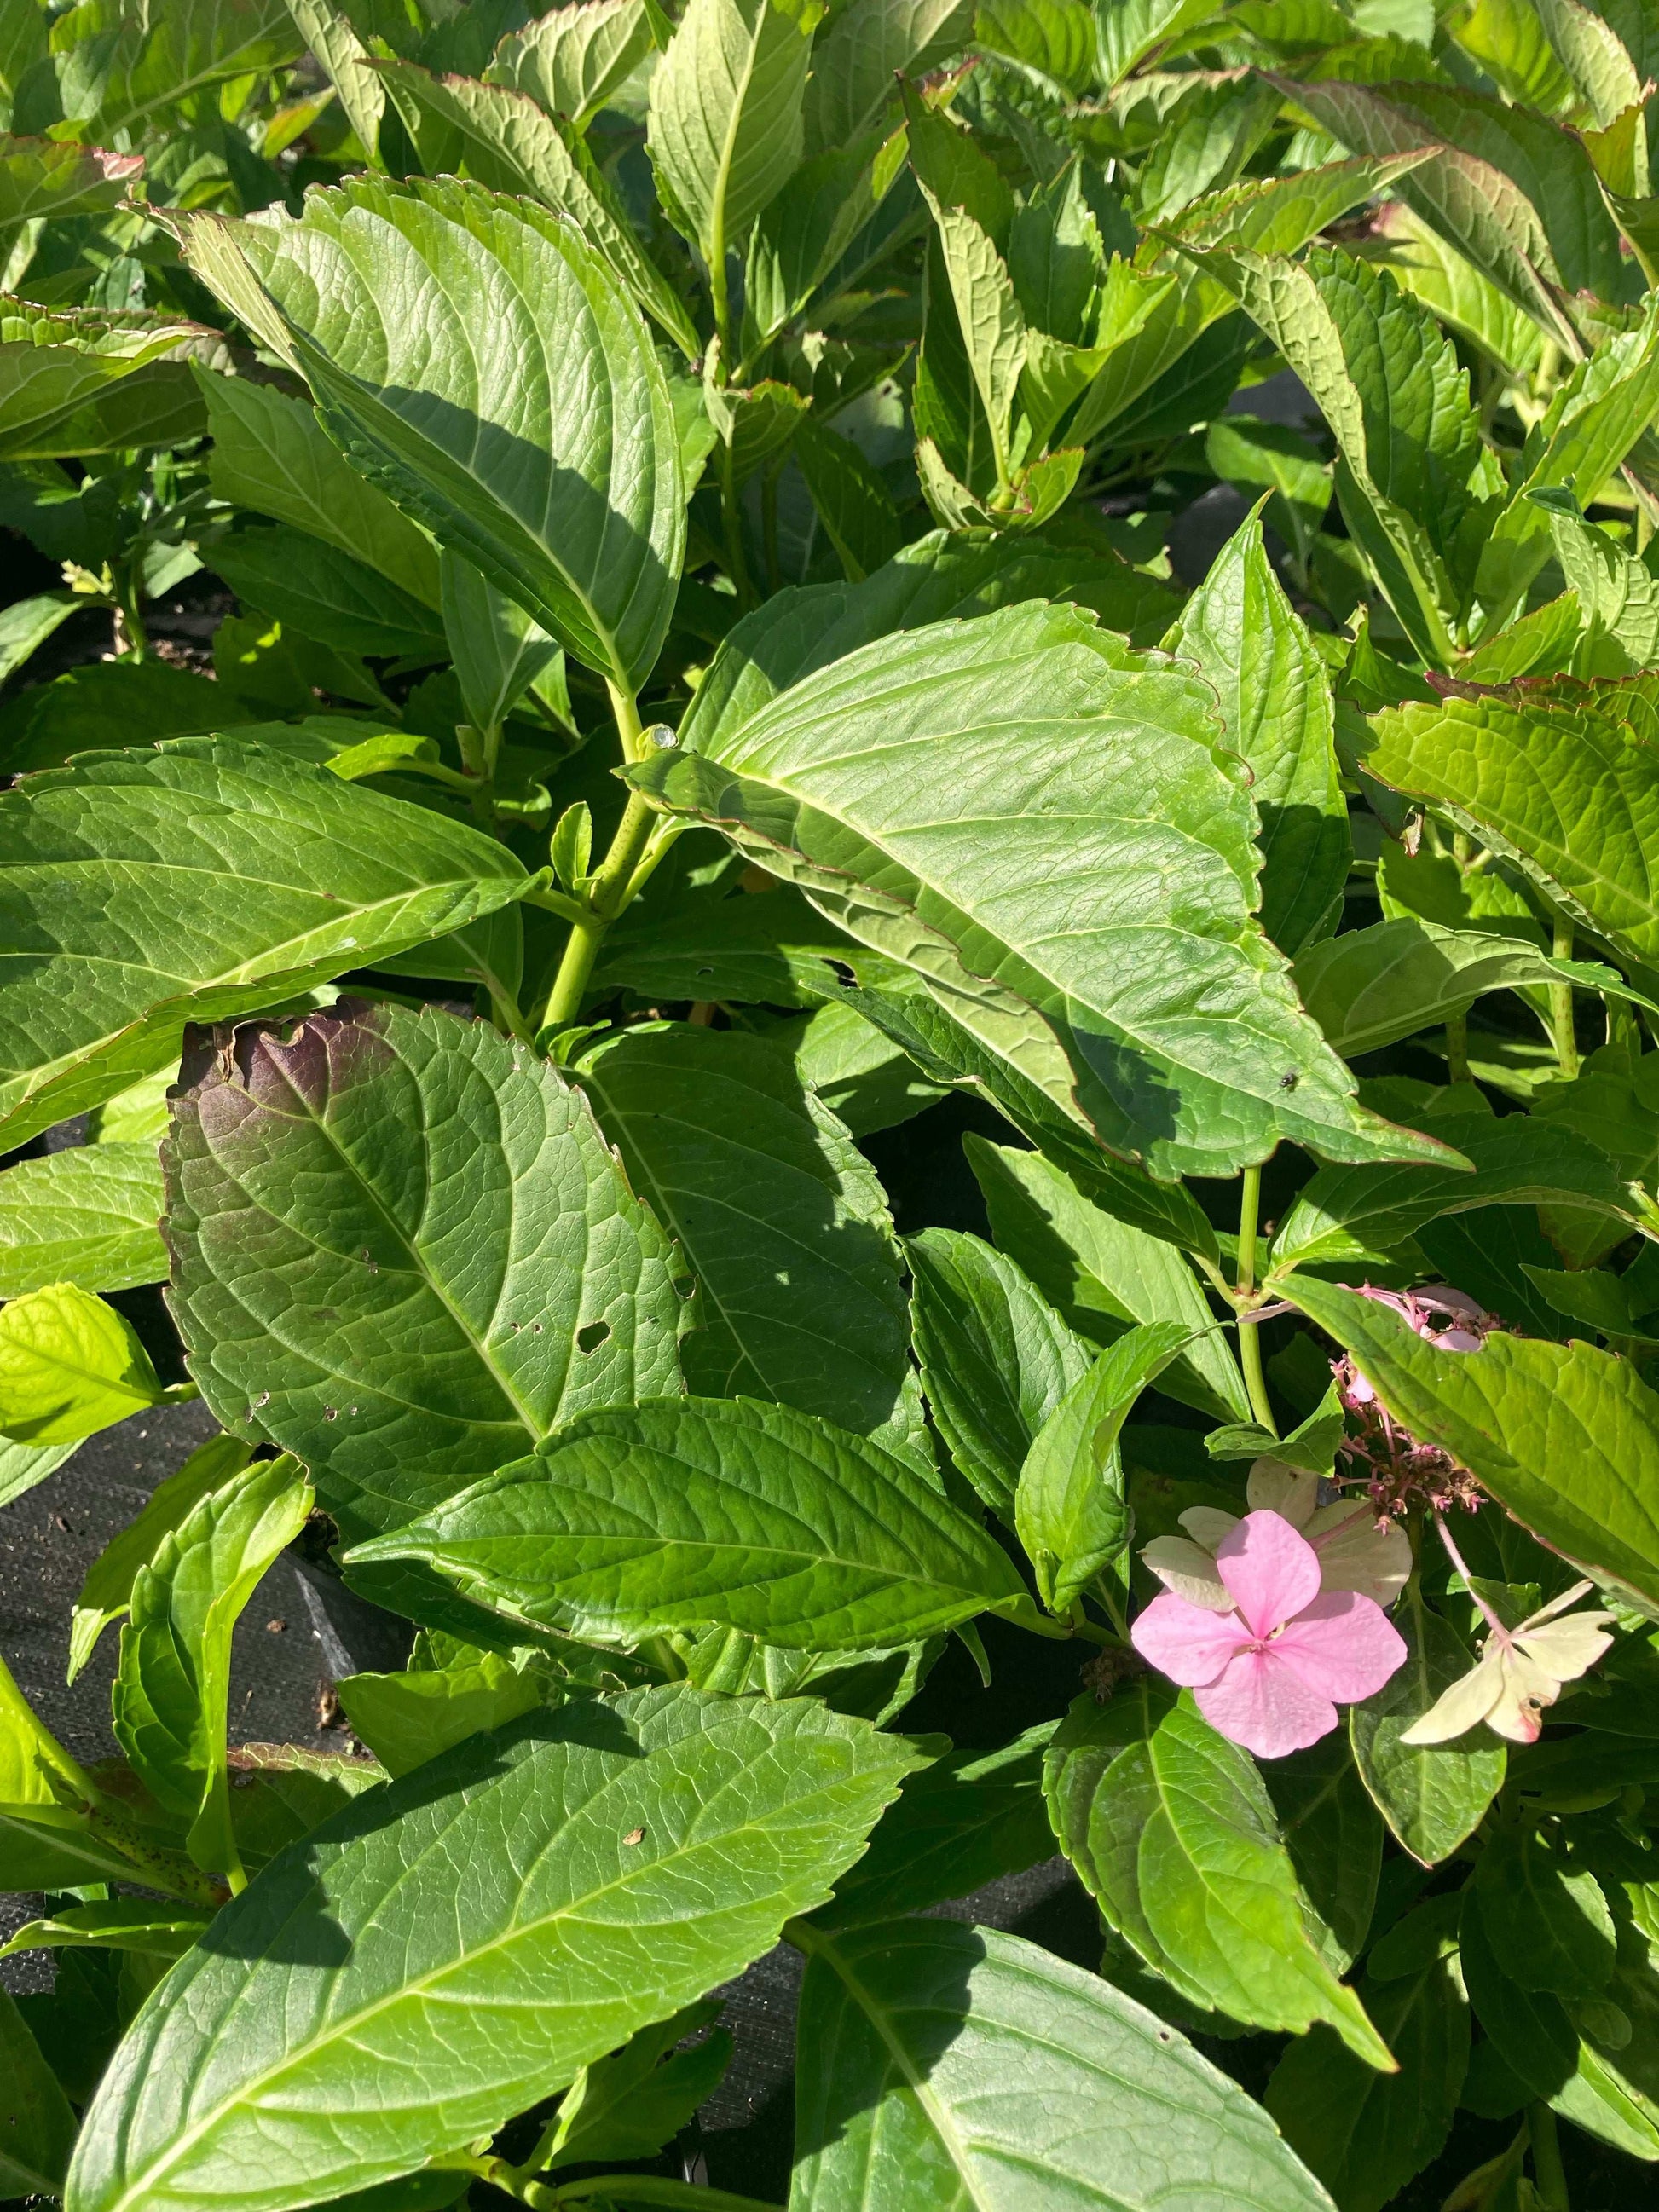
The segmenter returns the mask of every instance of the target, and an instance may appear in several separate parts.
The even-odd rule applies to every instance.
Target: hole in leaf
[[[577,1333],[575,1340],[578,1350],[586,1355],[590,1355],[599,1348],[607,1340],[611,1334],[610,1323],[602,1320],[582,1326]]]

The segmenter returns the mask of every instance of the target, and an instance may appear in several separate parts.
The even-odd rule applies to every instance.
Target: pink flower
[[[1174,1681],[1194,1689],[1199,1711],[1216,1730],[1261,1757],[1279,1757],[1317,1741],[1338,1724],[1337,1703],[1352,1704],[1375,1694],[1407,1659],[1407,1645],[1374,1601],[1355,1591],[1322,1592],[1318,1553],[1279,1513],[1263,1510],[1250,1512],[1224,1537],[1215,1551],[1216,1568],[1234,1603],[1224,1615],[1167,1591],[1152,1601],[1133,1623],[1130,1640],[1144,1658]]]

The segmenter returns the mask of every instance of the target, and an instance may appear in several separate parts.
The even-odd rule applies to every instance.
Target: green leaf
[[[1102,78],[1109,88],[1125,77],[1158,46],[1170,46],[1201,24],[1215,12],[1214,0],[1104,0],[1097,10]]]
[[[1568,982],[1626,996],[1630,989],[1613,970],[1553,958],[1516,933],[1454,929],[1402,915],[1310,946],[1298,958],[1294,974],[1304,1002],[1335,1049],[1349,1059],[1399,1041],[1463,1012],[1488,991]]]
[[[468,1664],[457,1661],[441,1668],[414,1666],[397,1674],[360,1673],[347,1676],[335,1686],[353,1732],[395,1778],[416,1768],[473,1735],[495,1729],[557,1699],[556,1680],[521,1654],[511,1656],[475,1650]]]
[[[619,1146],[633,1185],[677,1242],[699,1285],[699,1304],[681,1353],[689,1389],[701,1396],[763,1398],[828,1419],[902,1453],[924,1449],[920,1401],[908,1360],[908,1329],[899,1252],[879,1182],[836,1119],[801,1083],[791,1055],[768,1040],[678,1023],[629,1030],[586,1055],[575,1073],[609,1138]]]
[[[852,1006],[831,1003],[784,1027],[783,1036],[793,1040],[797,1070],[856,1139],[912,1118],[943,1095],[942,1087],[925,1079],[915,1063]]]
[[[850,145],[878,123],[896,101],[895,76],[900,74],[915,80],[939,65],[973,40],[975,19],[970,0],[852,0],[836,9],[815,41],[805,106],[805,148],[810,155]]]
[[[1391,1831],[1407,1852],[1425,1865],[1437,1865],[1449,1856],[1479,1825],[1504,1782],[1507,1754],[1503,1743],[1481,1730],[1449,1743],[1419,1747],[1401,1745],[1399,1735],[1427,1712],[1450,1684],[1471,1670],[1474,1658],[1450,1625],[1425,1604],[1415,1583],[1403,1593],[1393,1613],[1394,1624],[1407,1645],[1407,1659],[1381,1692],[1350,1710],[1349,1733],[1360,1776]]]
[[[1600,11],[1574,0],[1539,0],[1539,15],[1551,46],[1589,108],[1597,128],[1609,126],[1622,112],[1641,101],[1644,88],[1642,76],[1611,24]]]
[[[566,116],[577,131],[583,131],[650,51],[653,43],[651,18],[642,0],[598,0],[598,3],[579,8],[556,8],[500,41],[485,76],[488,82],[510,86],[532,96],[548,114]]]
[[[1344,1732],[1336,1729],[1292,1759],[1273,1760],[1263,1774],[1283,1837],[1303,1893],[1311,1904],[1328,1937],[1323,1954],[1334,1972],[1343,1972],[1364,1948],[1376,1904],[1384,1838],[1384,1826],[1363,1784]]]
[[[75,1443],[47,1446],[33,1446],[0,1441],[0,1508],[16,1500],[54,1473],[76,1449]]]
[[[1099,1357],[1088,1374],[1068,1389],[1033,1442],[1021,1472],[1015,1502],[1016,1528],[1034,1568],[1039,1597],[1050,1611],[1064,1614],[1103,1569],[1121,1555],[1129,1535],[1129,1518],[1117,1440],[1123,1424],[1141,1394],[1190,1340],[1192,1331],[1181,1322],[1158,1322],[1130,1329]]]
[[[372,163],[378,159],[380,130],[386,106],[385,86],[347,11],[334,0],[288,0],[289,10],[308,51],[325,73],[337,95],[343,112]]]
[[[441,605],[438,558],[425,532],[345,459],[312,410],[269,385],[245,377],[212,375],[198,369],[198,382],[205,400],[213,443],[209,462],[210,483],[216,496],[293,526],[372,568],[428,609]]]
[[[852,441],[807,419],[796,428],[792,449],[818,514],[849,581],[859,582],[892,557],[903,544],[903,526],[884,480]]]
[[[1176,242],[1183,252],[1235,296],[1305,383],[1333,431],[1340,453],[1335,486],[1343,516],[1413,643],[1432,665],[1447,665],[1453,650],[1449,623],[1456,602],[1443,547],[1467,505],[1467,481],[1480,450],[1478,426],[1450,347],[1420,307],[1382,274],[1350,258],[1317,248],[1302,267],[1249,251]],[[1402,416],[1396,431],[1391,399],[1397,381]]]
[[[1384,263],[1400,283],[1419,298],[1443,325],[1492,362],[1518,375],[1532,375],[1540,364],[1545,338],[1538,325],[1483,274],[1403,203],[1396,201],[1376,209],[1371,244],[1360,250]]]
[[[0,1177],[0,1297],[10,1298],[59,1282],[88,1291],[118,1290],[165,1279],[168,1265],[157,1226],[162,1206],[161,1172],[152,1146],[104,1143],[23,1161]]]
[[[1252,496],[1268,491],[1265,516],[1267,526],[1276,530],[1304,573],[1332,496],[1330,470],[1310,440],[1298,431],[1245,414],[1228,413],[1209,424],[1205,439],[1206,460],[1217,476]]]
[[[1351,858],[1348,818],[1334,744],[1334,721],[1329,675],[1303,623],[1291,606],[1266,557],[1259,511],[1224,545],[1164,643],[1164,649],[1193,659],[1218,689],[1229,744],[1251,769],[1262,860],[1261,927],[1291,957],[1336,928]]]
[[[1322,2019],[1366,2066],[1389,2070],[1391,2058],[1355,1995],[1339,1982],[1325,1960],[1263,1782],[1250,1758],[1145,1677],[1103,1708],[1086,1697],[1073,1706],[1049,1752],[1046,1783],[1052,1820],[1061,1846],[1113,1927],[1187,2001],[1264,2028],[1299,2033]]]
[[[899,173],[903,142],[884,148],[877,136],[855,137],[842,148],[822,153],[799,167],[762,210],[750,234],[744,274],[744,328],[746,348],[751,356],[805,309],[821,284],[841,265],[848,251],[877,217]]]
[[[867,988],[843,994],[844,1003],[880,1030],[935,1083],[987,1097],[1051,1164],[1062,1167],[1070,1182],[1118,1219],[1217,1265],[1219,1256],[1214,1230],[1184,1184],[1158,1182],[1142,1171],[1113,1159],[1097,1148],[1076,1121],[924,994]]]
[[[214,569],[244,604],[275,618],[287,629],[343,653],[433,660],[445,657],[444,628],[431,609],[350,555],[296,530],[282,526],[240,530],[215,544],[211,556]]]
[[[74,1443],[161,1401],[165,1394],[149,1358],[129,1322],[105,1301],[69,1284],[60,1283],[17,1297],[0,1310],[0,1434],[15,1442],[40,1446]]]
[[[1516,1825],[1498,1828],[1477,1861],[1473,1893],[1493,1956],[1504,1974],[1523,1990],[1550,1993],[1566,2001],[1592,1998],[1606,1989],[1615,1966],[1619,1944],[1606,1897],[1592,1872],[1567,1860],[1537,1832]]]
[[[1444,1216],[1491,1205],[1537,1203],[1562,1208],[1581,1224],[1617,1224],[1624,1233],[1650,1223],[1650,1212],[1607,1156],[1572,1130],[1531,1117],[1502,1118],[1474,1113],[1437,1115],[1433,1128],[1471,1162],[1474,1172],[1421,1168],[1322,1170],[1299,1191],[1273,1243],[1270,1267],[1275,1276],[1299,1266],[1361,1258],[1405,1242],[1428,1223]]]
[[[1621,712],[1621,688],[1552,684],[1541,698],[1519,689],[1387,708],[1371,719],[1376,738],[1364,757],[1365,769],[1395,791],[1431,802],[1492,849],[1515,861],[1559,903],[1606,938],[1617,951],[1638,962],[1659,959],[1659,903],[1645,860],[1659,831],[1659,772],[1648,745],[1631,743],[1626,717],[1645,704],[1644,679],[1637,678],[1630,708]]]
[[[0,141],[0,263],[7,291],[15,289],[32,258],[41,224],[107,211],[114,208],[143,174],[143,158],[38,139],[7,137]]]
[[[0,798],[4,892],[13,952],[0,965],[0,1136],[8,1146],[105,1100],[177,1060],[185,1024],[226,1019],[289,1002],[314,984],[485,916],[517,897],[530,880],[508,850],[477,830],[265,751],[188,738],[155,751],[103,755],[33,777]]]
[[[511,708],[559,654],[559,647],[515,600],[497,590],[477,568],[446,550],[441,557],[443,624],[468,720],[481,732],[498,729]]]
[[[59,2194],[76,2135],[76,2116],[10,1994],[0,1990],[0,2066],[3,2067],[4,2090],[0,2093],[0,2196],[6,2197]]]
[[[163,1534],[153,1557],[134,1577],[112,1699],[116,1740],[160,1804],[188,1826],[188,1847],[199,1865],[212,1870],[234,1869],[237,1862],[231,1829],[226,1738],[232,1630],[262,1577],[303,1526],[313,1505],[313,1491],[293,1458],[284,1455],[249,1466],[198,1501],[184,1518]]]
[[[904,1248],[912,1276],[912,1322],[916,1354],[931,1414],[957,1468],[1003,1522],[1011,1523],[1020,1471],[1039,1433],[1072,1387],[1089,1374],[1091,1350],[1061,1320],[1014,1261],[977,1237],[946,1229],[929,1228],[908,1241]]]
[[[569,220],[639,305],[690,360],[702,350],[696,327],[672,284],[643,247],[617,188],[587,149],[574,123],[544,111],[528,93],[459,76],[435,75],[408,61],[377,63],[395,92],[454,132],[463,151],[468,174],[495,192],[526,195]],[[543,22],[555,22],[562,10],[556,10]]]
[[[404,187],[363,177],[344,186],[307,193],[303,218],[180,217],[190,265],[314,392],[325,428],[368,478],[520,604],[577,658],[631,692],[653,667],[670,618],[683,555],[684,524],[678,446],[665,374],[632,303],[606,265],[570,224],[532,204],[450,180],[417,180]],[[383,325],[375,305],[390,284],[398,287],[403,312]]]
[[[171,1960],[183,1955],[202,1936],[212,1917],[210,1911],[123,1898],[71,1906],[25,1923],[0,1949],[0,1959],[36,1950],[88,1948],[143,1954]]]
[[[675,1389],[681,1305],[669,1241],[631,1192],[585,1100],[554,1069],[484,1024],[384,1006],[306,1021],[286,1045],[265,1031],[210,1060],[179,1101],[166,1152],[176,1315],[204,1395],[228,1429],[292,1449],[313,1471],[320,1498],[349,1538],[398,1522],[514,1459],[585,1408]]]
[[[817,9],[810,4],[787,9],[773,0],[690,0],[652,80],[647,144],[664,200],[699,249],[723,296],[725,256],[739,246],[753,221],[801,161],[804,149],[803,106]]]
[[[832,1423],[752,1400],[662,1400],[581,1417],[525,1460],[410,1526],[356,1548],[355,1560],[416,1559],[430,1564],[468,1599],[508,1619],[591,1641],[631,1644],[663,1632],[721,1622],[789,1650],[860,1650],[916,1641],[990,1611],[1030,1615],[1031,1603],[1006,1552],[909,1464]]]
[[[235,79],[280,69],[301,58],[302,40],[284,0],[165,0],[165,4],[133,6],[120,0],[87,0],[55,27],[52,46],[65,117],[89,137],[123,130],[135,136],[195,94]]]
[[[1360,1984],[1366,2008],[1398,2061],[1397,2074],[1380,2075],[1321,2033],[1290,2045],[1269,2079],[1265,2104],[1289,2143],[1329,2191],[1344,2212],[1378,2212],[1442,2150],[1451,2128],[1467,2072],[1470,2041],[1469,2009],[1452,1962],[1431,1951],[1413,1974],[1381,1983],[1368,1976]]]
[[[1145,663],[1069,609],[1033,605],[884,640],[806,678],[740,724],[725,721],[630,769],[629,779],[677,815],[716,823],[865,943],[917,969],[951,1013],[1069,1112],[1075,1100],[1107,1146],[1170,1178],[1178,1172],[1229,1173],[1288,1138],[1339,1158],[1415,1155],[1421,1141],[1387,1134],[1353,1101],[1351,1077],[1300,1012],[1279,958],[1251,916],[1256,872],[1249,797],[1214,752],[1205,686],[1166,667]]]
[[[11,676],[53,635],[71,615],[84,609],[84,600],[70,592],[51,592],[16,601],[0,611],[0,682]]]
[[[1275,79],[1285,95],[1354,153],[1379,158],[1430,147],[1432,154],[1401,174],[1395,186],[1401,198],[1574,358],[1582,348],[1559,298],[1559,276],[1542,219],[1527,195],[1490,156],[1507,150],[1502,138],[1479,149],[1463,142],[1477,136],[1467,112],[1458,118],[1456,142],[1449,141],[1389,96],[1397,88],[1363,86],[1334,80],[1299,84]]]
[[[1066,1176],[1039,1155],[994,1146],[970,1132],[963,1146],[985,1196],[994,1237],[1073,1328],[1101,1344],[1109,1344],[1135,1323],[1178,1323],[1194,1341],[1162,1379],[1163,1390],[1202,1412],[1243,1422],[1250,1419],[1249,1400],[1232,1356],[1219,1334],[1206,1335],[1213,1316],[1190,1266],[1171,1245],[1109,1212],[1110,1191],[1101,1204],[1090,1204]]]
[[[896,1802],[882,1818],[863,1856],[842,1876],[830,1903],[815,1916],[815,1926],[836,1929],[858,1926],[968,1895],[992,1880],[1024,1870],[1052,1856],[1054,1843],[1042,1792],[1043,1758],[1054,1723],[1044,1721],[994,1751],[952,1751],[908,1779]]]
[[[1573,674],[1614,678],[1638,673],[1659,659],[1659,579],[1613,542],[1605,532],[1553,507],[1549,517],[1556,557],[1570,592],[1576,596],[1585,626],[1571,662]]]
[[[88,1570],[71,1615],[68,1680],[72,1682],[90,1656],[105,1628],[127,1614],[136,1577],[156,1557],[164,1538],[176,1534],[203,1500],[227,1485],[247,1466],[252,1448],[240,1439],[220,1433],[198,1448],[178,1470],[158,1485],[140,1512],[114,1535]]]
[[[1095,610],[1105,627],[1133,633],[1146,645],[1162,635],[1177,604],[1165,591],[1118,561],[1047,540],[935,532],[908,545],[863,583],[785,589],[733,626],[715,655],[681,727],[681,744],[696,752],[718,753],[724,740],[792,684],[882,637],[938,622],[968,619],[1030,598],[1064,599]]]
[[[634,2033],[733,1975],[772,1945],[784,1920],[822,1902],[919,1756],[910,1744],[809,1702],[721,1699],[679,1686],[532,1716],[362,1800],[276,1860],[224,1911],[212,1951],[198,1948],[146,2009],[99,2088],[65,2201],[76,2212],[178,2212],[234,2189],[245,2212],[277,2212],[297,2198],[364,2187],[465,2147],[569,2081]],[[336,1929],[324,1958],[293,1955],[295,1926]],[[416,1942],[375,1940],[388,1910]]]
[[[1565,1346],[1497,1334],[1468,1354],[1437,1350],[1388,1308],[1336,1286],[1299,1276],[1294,1285],[1295,1302],[1347,1347],[1392,1416],[1416,1434],[1440,1443],[1535,1535],[1561,1554],[1629,1591],[1643,1607],[1659,1606],[1659,1401],[1639,1377],[1633,1364],[1578,1342]]]
[[[903,2175],[906,2203],[925,2212],[970,2204],[994,2212],[1019,2205],[1046,2212],[1152,2212],[1152,2207],[1214,2198],[1245,2212],[1325,2212],[1328,2201],[1256,2105],[1180,2037],[1106,1982],[1016,1936],[934,1919],[909,1919],[830,1935],[802,1929],[809,1958],[799,2003],[793,2203],[799,2212],[848,2212],[878,2203],[885,2177]]]
[[[0,305],[0,459],[16,460],[109,451],[112,447],[161,444],[193,434],[201,415],[185,361],[222,355],[222,341],[199,325],[138,311],[53,310],[9,299]]]
[[[681,2009],[669,2019],[637,2032],[623,2049],[584,2068],[560,2104],[556,2127],[538,2161],[538,2168],[575,2163],[635,2162],[653,2158],[688,2121],[720,2082],[732,2054],[732,2038],[721,2028],[686,2051],[674,2046],[719,2016],[720,2002],[706,2000]]]
[[[1486,1934],[1486,1922],[1472,1882],[1463,1887],[1459,1926],[1459,1962],[1474,2014],[1503,2062],[1528,2095],[1551,2100],[1573,2076],[1578,2041],[1561,2001],[1549,1995],[1523,1991],[1505,1975],[1497,1961]]]

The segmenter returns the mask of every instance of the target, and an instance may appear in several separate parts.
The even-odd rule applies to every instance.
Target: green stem
[[[536,1032],[566,1028],[577,1018],[605,933],[629,901],[657,817],[642,793],[632,792],[602,866],[587,887],[580,918],[574,921]],[[641,758],[646,742],[634,694],[606,679],[624,762],[630,764]]]
[[[1556,982],[1548,987],[1552,1035],[1558,1062],[1563,1075],[1571,1079],[1577,1075],[1579,1066],[1573,1015],[1573,988],[1569,982]],[[1554,923],[1553,953],[1557,959],[1570,959],[1573,954],[1574,933],[1571,923],[1558,915]]]
[[[118,593],[118,602],[124,648],[123,657],[136,660],[144,660],[149,655],[148,633],[141,612],[142,586],[138,572],[136,568],[126,577],[126,588]]]
[[[1260,1166],[1245,1169],[1242,1180],[1235,1296],[1241,1310],[1238,1328],[1240,1361],[1251,1407],[1259,1424],[1276,1437],[1277,1429],[1266,1386],[1258,1326],[1245,1317],[1244,1310],[1251,1304],[1255,1289],[1261,1171]]]
[[[1449,1080],[1453,1083],[1468,1083],[1473,1081],[1468,1058],[1468,1016],[1466,1011],[1448,1017],[1444,1028],[1446,1052]]]
[[[1570,2194],[1561,2159],[1555,2114],[1546,2103],[1537,2102],[1528,2107],[1528,2116],[1534,2180],[1544,2212],[1571,2212]]]
[[[742,520],[736,480],[734,444],[722,441],[720,466],[720,491],[726,569],[733,586],[739,608],[747,612],[756,603],[743,544]]]

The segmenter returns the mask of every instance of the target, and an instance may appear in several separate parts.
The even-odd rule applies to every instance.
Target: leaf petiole
[[[1252,1410],[1261,1425],[1275,1437],[1278,1432],[1265,1382],[1259,1330],[1243,1309],[1255,1303],[1261,1175],[1260,1165],[1244,1169],[1242,1178],[1235,1301],[1240,1310],[1238,1334],[1240,1362]]]

